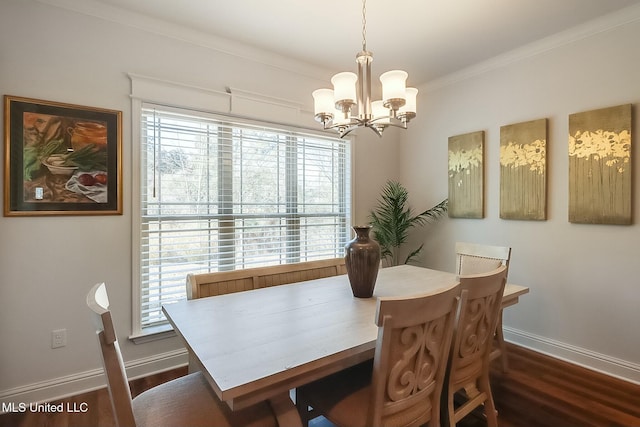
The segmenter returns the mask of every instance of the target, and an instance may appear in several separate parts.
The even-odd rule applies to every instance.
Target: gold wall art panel
[[[451,218],[484,218],[484,185],[483,181],[484,173],[484,130],[450,137],[448,141],[448,194],[449,200],[448,213]]]
[[[500,218],[520,220],[546,220],[546,162],[547,122],[546,118],[504,126],[500,127]]]
[[[630,104],[617,106],[569,115],[569,221],[573,223],[598,224],[632,224],[631,214],[632,204],[631,119],[632,109]]]

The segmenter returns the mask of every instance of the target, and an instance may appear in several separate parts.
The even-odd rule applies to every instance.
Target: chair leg
[[[506,373],[508,369],[508,362],[506,349],[506,345],[504,340],[503,327],[502,322],[503,312],[501,308],[499,315],[496,331],[496,339],[500,354],[502,369],[503,372]]]
[[[279,426],[303,427],[300,415],[293,403],[288,392],[269,399],[269,403],[276,417]]]
[[[489,377],[488,374],[482,376],[479,380],[479,390],[484,393],[486,397],[484,403],[484,409],[488,427],[498,427],[498,423],[497,419],[498,413],[496,409],[491,390]]]

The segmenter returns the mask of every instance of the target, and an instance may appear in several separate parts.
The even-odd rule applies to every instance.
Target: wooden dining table
[[[373,357],[378,330],[374,322],[377,297],[405,296],[435,292],[449,288],[457,283],[456,274],[413,266],[403,265],[380,269],[372,298],[353,298],[347,275],[343,275],[193,300],[187,300],[162,306],[164,313],[187,348],[191,362],[202,371],[218,397],[227,403],[232,410],[242,409],[253,404],[287,394],[292,389]],[[528,287],[509,284],[504,288],[503,307],[515,304],[520,296],[528,292]]]

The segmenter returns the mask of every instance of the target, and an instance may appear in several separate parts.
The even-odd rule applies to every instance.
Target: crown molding
[[[94,0],[35,0],[41,3],[79,13],[196,45],[228,55],[316,80],[326,81],[326,77],[334,73],[330,70],[238,42],[130,11],[125,10]],[[640,4],[628,7],[523,46],[418,86],[421,91],[428,92],[465,80],[528,58],[533,57],[596,35],[640,20]]]
[[[628,7],[587,22],[512,50],[502,54],[426,83],[420,86],[422,91],[429,92],[509,65],[571,44],[579,41],[617,28],[622,26],[640,21],[640,4]]]
[[[281,70],[294,73],[311,79],[326,80],[326,75],[331,75],[331,71],[325,70],[318,66],[284,56],[273,52],[207,33],[131,11],[124,10],[95,0],[35,0],[38,2],[118,24],[188,43],[231,56]]]

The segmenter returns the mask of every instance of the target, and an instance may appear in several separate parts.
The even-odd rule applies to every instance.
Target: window
[[[186,298],[185,281],[187,273],[199,273],[297,262],[343,256],[344,246],[350,237],[350,141],[232,119],[142,103],[140,137],[140,252],[139,256],[140,294],[140,329],[166,324],[160,305]]]

